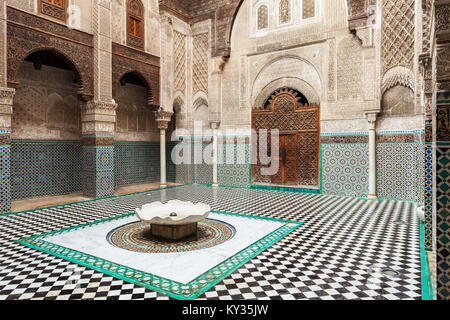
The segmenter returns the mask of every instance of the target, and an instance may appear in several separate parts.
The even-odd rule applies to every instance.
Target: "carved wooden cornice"
[[[113,92],[113,97],[116,98],[122,77],[129,73],[133,73],[140,77],[147,86],[148,106],[151,109],[155,109],[159,108],[160,70],[160,58],[142,51],[115,43],[112,43],[112,70]]]
[[[86,101],[90,100],[93,96],[93,36],[89,34],[76,30],[70,29],[66,26],[25,12],[11,7],[7,7],[7,44],[8,66],[7,75],[9,87],[17,87],[19,83],[19,70],[25,58],[34,52],[45,50],[52,51],[57,54],[70,65],[77,78],[79,87],[78,92],[82,99]]]

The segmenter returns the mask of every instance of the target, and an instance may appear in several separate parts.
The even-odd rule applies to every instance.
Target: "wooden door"
[[[272,176],[272,183],[279,184],[294,185],[298,183],[297,162],[297,155],[298,141],[297,134],[281,134],[279,138],[280,139],[279,146],[279,156],[273,160],[280,162],[279,163],[279,168],[278,173]]]

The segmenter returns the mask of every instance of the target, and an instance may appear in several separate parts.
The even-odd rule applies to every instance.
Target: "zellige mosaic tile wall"
[[[146,183],[159,182],[160,178],[160,147],[159,143],[129,142],[116,142],[114,148],[114,170],[115,186],[123,186],[141,183]],[[166,151],[167,167],[167,181],[171,182],[175,182],[176,178],[176,169],[175,165],[171,160],[171,151],[175,144],[173,143],[167,143]]]
[[[322,189],[324,194],[345,196],[366,197],[368,193],[368,144],[322,144]]]
[[[82,147],[81,142],[47,141],[12,141],[11,146],[11,198],[15,200],[33,197],[51,195],[58,195],[81,191],[81,179]]]

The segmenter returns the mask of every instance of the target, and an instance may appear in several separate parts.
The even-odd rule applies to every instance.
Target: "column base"
[[[212,184],[212,187],[219,187],[219,184]]]
[[[375,195],[368,195],[366,199],[369,200],[378,200],[378,197]]]
[[[165,184],[161,184],[160,187],[161,189],[169,187]]]

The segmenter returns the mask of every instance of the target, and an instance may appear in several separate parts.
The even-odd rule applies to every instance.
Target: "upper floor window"
[[[302,0],[302,19],[306,19],[313,18],[315,17],[316,5],[316,0]]]
[[[259,7],[257,13],[258,13],[257,18],[257,30],[262,30],[268,28],[268,9],[266,5],[263,5]]]
[[[291,19],[290,0],[280,0],[279,7],[279,22],[280,24],[284,24],[289,23]]]
[[[145,36],[144,27],[144,8],[140,0],[128,0],[127,5],[127,44],[140,49],[144,49],[144,34]]]
[[[39,0],[39,11],[40,13],[64,22],[66,21],[66,0]]]

